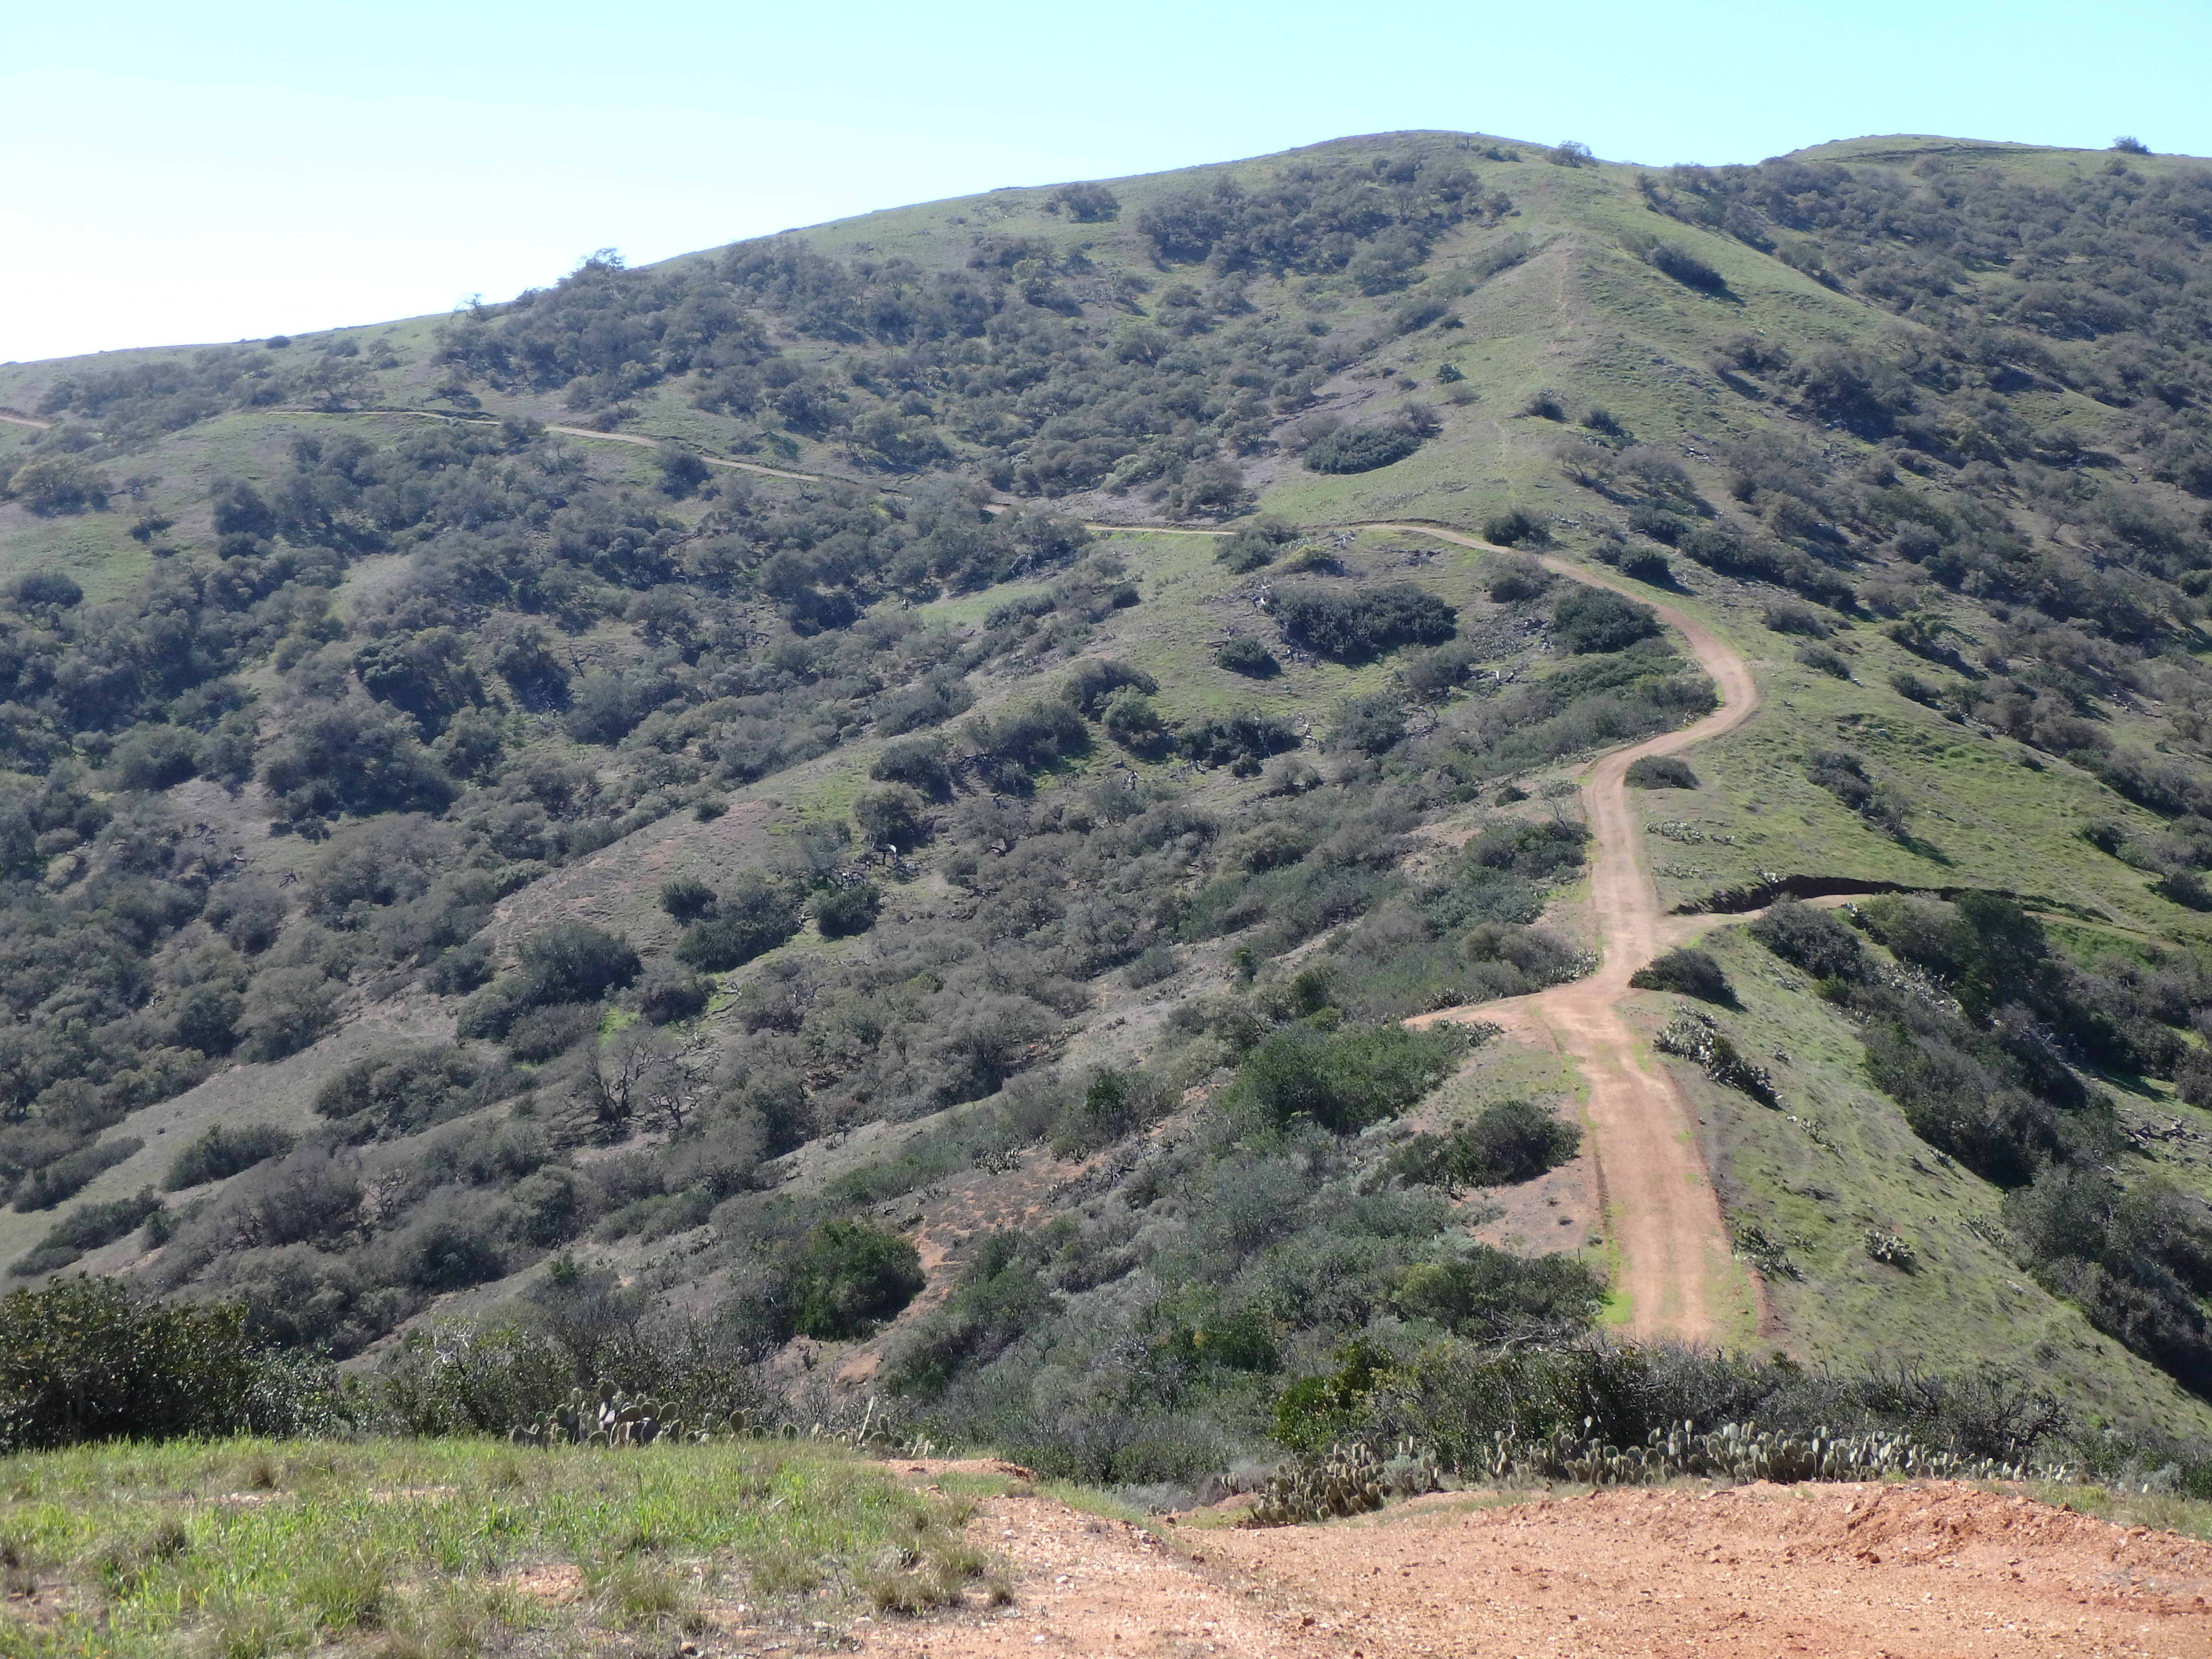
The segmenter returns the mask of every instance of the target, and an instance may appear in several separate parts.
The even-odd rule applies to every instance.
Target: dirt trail
[[[1629,1332],[1709,1342],[1756,1309],[1730,1303],[1730,1244],[1697,1141],[1692,1115],[1673,1081],[1646,1056],[1620,1010],[1631,975],[1681,935],[1663,915],[1644,858],[1644,836],[1624,780],[1629,763],[1643,756],[1674,753],[1734,729],[1757,708],[1758,690],[1746,662],[1711,631],[1674,606],[1653,606],[1682,636],[1719,691],[1721,707],[1692,726],[1609,752],[1593,763],[1583,778],[1583,801],[1595,841],[1589,902],[1603,955],[1595,975],[1530,996],[1423,1016],[1413,1024],[1484,1021],[1553,1048],[1573,1065],[1589,1090],[1584,1108],[1600,1190],[1616,1256],[1614,1290],[1627,1304]],[[1559,574],[1651,603],[1646,593],[1553,556],[1542,562]],[[1478,538],[1434,526],[1391,526],[1479,550],[1491,545]]]
[[[974,1659],[1022,1652],[1143,1656],[1217,1652],[1270,1659],[1397,1659],[1408,1656],[1698,1656],[1698,1659],[1752,1659],[1789,1654],[1960,1659],[1961,1656],[2212,1656],[2212,1547],[2171,1534],[2121,1528],[2030,1500],[1946,1482],[1919,1485],[1618,1490],[1486,1507],[1482,1499],[1441,1494],[1355,1521],[1273,1530],[1163,1528],[1169,1546],[1138,1527],[1084,1515],[1042,1495],[985,1499],[968,1536],[1014,1566],[1014,1601],[999,1611],[975,1606],[929,1620],[870,1620],[850,1631],[862,1653],[907,1659]]]

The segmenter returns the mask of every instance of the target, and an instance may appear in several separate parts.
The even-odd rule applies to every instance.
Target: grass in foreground
[[[810,1628],[872,1610],[912,1611],[957,1603],[988,1563],[958,1535],[970,1504],[915,1492],[885,1467],[814,1443],[746,1442],[637,1449],[520,1449],[483,1440],[344,1444],[242,1441],[94,1448],[0,1458],[0,1650],[12,1659],[205,1653],[212,1659],[246,1659],[327,1644],[385,1659],[445,1659],[524,1644],[544,1651],[667,1651],[672,1638]]]

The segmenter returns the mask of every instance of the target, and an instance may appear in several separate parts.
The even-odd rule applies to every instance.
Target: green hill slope
[[[23,1282],[82,1267],[179,1294],[242,1297],[270,1334],[372,1362],[434,1318],[522,1307],[544,1329],[700,1316],[773,1376],[888,1384],[964,1431],[1124,1481],[1186,1477],[1256,1444],[1285,1379],[1328,1369],[1342,1343],[1570,1334],[1595,1316],[1609,1235],[1577,1158],[1504,1100],[1576,1117],[1576,1079],[1517,1042],[1456,1051],[1394,1023],[1589,971],[1571,776],[1591,754],[1701,713],[1711,688],[1634,611],[1591,618],[1507,546],[1609,567],[1708,623],[1753,665],[1763,706],[1647,800],[1652,873],[1668,904],[1739,916],[1784,893],[1929,895],[1864,905],[1861,970],[1817,972],[1727,921],[1702,935],[1735,989],[1709,1017],[1771,1077],[1771,1103],[1674,1059],[1762,1312],[1734,1338],[1836,1367],[2009,1368],[2130,1441],[2208,1435],[2207,909],[2212,845],[2203,599],[2212,574],[2204,278],[2212,167],[2187,159],[1901,138],[1854,140],[1747,168],[1638,170],[1476,136],[1413,132],[1152,177],[926,204],[629,271],[605,259],[507,306],[327,335],[0,368],[0,738],[3,756],[0,1253]],[[1486,1166],[1453,1125],[1520,1126]],[[1681,1030],[1682,998],[1649,992],[1638,1029]],[[1485,553],[1390,526],[1474,532]]]

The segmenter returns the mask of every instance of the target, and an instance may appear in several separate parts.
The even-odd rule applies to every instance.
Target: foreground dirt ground
[[[1447,1493],[1331,1526],[1247,1531],[1170,1526],[1166,1544],[1131,1525],[1083,1514],[1043,1495],[986,1499],[969,1533],[1015,1565],[1015,1602],[1001,1610],[864,1623],[853,1632],[864,1653],[912,1659],[1031,1653],[1132,1656],[1231,1654],[1297,1659],[1401,1659],[1401,1656],[1717,1656],[1813,1654],[1826,1659],[1965,1659],[1965,1656],[2212,1656],[2212,1547],[2171,1534],[2116,1527],[2027,1499],[1943,1482],[1899,1486],[1757,1485],[1720,1492],[1638,1489],[1506,1503]]]

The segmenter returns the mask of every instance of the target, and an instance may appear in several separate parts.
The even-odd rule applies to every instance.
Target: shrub
[[[1487,518],[1482,525],[1482,536],[1485,540],[1497,545],[1507,547],[1540,547],[1550,544],[1549,527],[1524,511],[1516,508]],[[1493,590],[1492,598],[1500,597]]]
[[[33,1277],[59,1270],[88,1252],[127,1237],[162,1208],[162,1201],[149,1186],[136,1194],[106,1201],[84,1204],[58,1219],[31,1254],[10,1265],[8,1273],[15,1277]]]
[[[0,1300],[0,1449],[9,1452],[115,1437],[155,1438],[193,1434],[222,1437],[252,1427],[251,1409],[265,1361],[247,1334],[241,1308],[137,1302],[114,1280],[82,1279],[37,1291],[18,1291]]]
[[[1571,1160],[1579,1152],[1581,1128],[1523,1099],[1513,1098],[1486,1104],[1472,1121],[1458,1125],[1442,1135],[1418,1134],[1391,1159],[1391,1172],[1405,1179],[1425,1183],[1486,1187],[1515,1184],[1532,1179]]]
[[[784,1292],[792,1333],[827,1341],[863,1337],[902,1310],[926,1285],[918,1251],[906,1240],[858,1222],[830,1221],[808,1233],[791,1253],[784,1268]]]
[[[815,895],[808,902],[807,910],[825,938],[840,938],[856,935],[874,927],[882,907],[882,893],[873,883],[860,883],[854,885],[829,888]]]
[[[1677,282],[1702,293],[1718,295],[1728,292],[1726,279],[1718,270],[1680,246],[1663,240],[1655,240],[1646,248],[1643,256],[1646,263]]]
[[[638,991],[639,1011],[643,1018],[655,1025],[666,1024],[694,1017],[707,1008],[715,987],[712,979],[663,962],[648,971]]]
[[[951,770],[945,761],[943,742],[933,739],[914,739],[888,744],[871,766],[870,777],[878,781],[902,784],[934,801],[950,798],[954,785]]]
[[[489,981],[494,971],[489,941],[478,938],[447,950],[435,959],[424,975],[424,986],[437,995],[458,995],[477,989]]]
[[[1454,641],[1425,652],[1413,653],[1404,659],[1401,671],[1408,694],[1424,702],[1439,701],[1450,691],[1468,683],[1481,657],[1474,647],[1465,641]]]
[[[1523,407],[1522,413],[1527,416],[1543,419],[1562,423],[1567,419],[1565,409],[1555,392],[1549,390],[1541,390],[1532,395]]]
[[[1386,651],[1407,644],[1435,645],[1455,636],[1456,610],[1413,583],[1397,581],[1370,589],[1343,592],[1312,585],[1279,589],[1273,610],[1286,635],[1320,655],[1346,663],[1368,660]]]
[[[915,790],[902,784],[894,784],[864,792],[854,800],[854,817],[865,844],[872,848],[912,849],[928,838],[928,821],[923,800]]]
[[[601,1010],[597,1004],[559,1003],[533,1008],[518,1017],[508,1028],[505,1039],[507,1050],[515,1060],[533,1064],[546,1061],[568,1052],[592,1035],[600,1024]]]
[[[168,726],[141,726],[131,732],[112,750],[108,764],[118,783],[125,789],[149,791],[165,790],[195,775],[200,765],[199,743],[196,734],[186,729]]]
[[[975,702],[974,692],[961,680],[941,676],[888,692],[876,703],[877,731],[884,737],[896,737],[926,726],[937,726],[967,711]]]
[[[1800,665],[1832,678],[1848,682],[1853,678],[1849,660],[1830,647],[1808,641],[1799,646],[1795,653],[1795,660]]]
[[[1328,474],[1356,474],[1376,470],[1404,459],[1417,452],[1424,441],[1421,436],[1400,426],[1348,427],[1327,434],[1306,447],[1303,463],[1308,470]]]
[[[1795,600],[1783,599],[1765,606],[1762,617],[1765,627],[1774,632],[1806,635],[1817,640],[1826,640],[1833,632],[1832,623],[1811,607]]]
[[[1145,695],[1155,694],[1158,689],[1157,681],[1146,672],[1115,659],[1085,659],[1077,663],[1060,690],[1060,699],[1088,717],[1096,719],[1108,698],[1123,687],[1133,687]]]
[[[274,1125],[248,1125],[232,1130],[217,1122],[183,1146],[173,1157],[162,1183],[164,1191],[175,1192],[227,1178],[256,1164],[289,1153],[296,1143],[296,1137]]]
[[[484,1089],[477,1066],[460,1049],[449,1046],[416,1046],[383,1051],[353,1061],[330,1076],[319,1089],[313,1105],[317,1115],[335,1121],[343,1139],[358,1141],[406,1136],[472,1109],[495,1091]]]
[[[668,878],[660,884],[658,897],[661,909],[678,922],[688,924],[711,912],[714,908],[715,896],[711,888],[694,876],[682,875]]]
[[[1267,1037],[1245,1060],[1232,1086],[1234,1097],[1280,1122],[1304,1115],[1339,1133],[1350,1133],[1408,1109],[1443,1081],[1452,1070],[1462,1044],[1456,1034],[1388,1025],[1327,1033],[1308,1028],[1286,1029]]]
[[[1418,1264],[1403,1273],[1391,1297],[1391,1305],[1405,1317],[1428,1320],[1456,1334],[1494,1341],[1534,1339],[1557,1340],[1585,1330],[1604,1304],[1605,1285],[1592,1266],[1566,1254],[1526,1259],[1492,1247],[1477,1245],[1449,1261]]]
[[[1662,632],[1657,617],[1652,609],[1606,589],[1577,586],[1559,601],[1554,610],[1554,638],[1572,655],[1616,652]]]
[[[1622,558],[1620,568],[1624,574],[1652,586],[1668,588],[1674,585],[1670,562],[1664,555],[1654,550],[1632,550]]]
[[[1536,562],[1526,558],[1504,561],[1489,580],[1486,590],[1492,601],[1502,604],[1519,604],[1541,596],[1553,586],[1555,579]]]
[[[1267,678],[1279,672],[1279,661],[1258,638],[1249,635],[1236,635],[1217,648],[1214,658],[1217,665],[1225,670],[1255,678]]]
[[[965,733],[981,757],[1005,771],[1026,774],[1063,756],[1081,753],[1091,741],[1083,718],[1063,702],[1040,702],[1001,715],[995,720],[978,719],[969,723]]]
[[[1889,684],[1899,694],[1917,703],[1931,708],[1940,707],[1942,698],[1942,688],[1922,678],[1911,671],[1893,672],[1889,677]]]
[[[1792,899],[1778,900],[1747,929],[1752,938],[1777,956],[1819,980],[1856,981],[1866,976],[1870,962],[1857,935],[1837,916]]]
[[[141,1137],[123,1133],[94,1142],[30,1171],[16,1188],[11,1204],[17,1212],[26,1213],[54,1207],[82,1190],[106,1170],[136,1154],[144,1146]]]
[[[1299,746],[1301,740],[1282,716],[1255,710],[1239,709],[1224,715],[1203,719],[1182,729],[1177,737],[1178,746],[1194,763],[1205,767],[1228,766],[1238,775],[1256,775],[1267,757]]]
[[[327,1030],[334,1017],[337,988],[315,968],[298,967],[265,969],[253,978],[244,1000],[240,1020],[245,1032],[243,1052],[247,1059],[260,1061],[277,1060],[307,1047]]]
[[[1109,698],[1101,713],[1101,726],[1109,738],[1133,753],[1146,754],[1162,747],[1168,736],[1165,722],[1149,697],[1132,685],[1118,690]]]
[[[803,914],[799,896],[787,886],[752,872],[743,873],[717,901],[714,915],[687,927],[674,951],[678,959],[706,972],[721,972],[738,967],[785,943],[799,931]]]
[[[1108,186],[1096,182],[1079,182],[1060,186],[1048,200],[1048,211],[1055,207],[1066,211],[1073,221],[1083,223],[1107,222],[1117,218],[1121,204]]]
[[[1143,988],[1174,977],[1177,965],[1172,951],[1166,945],[1154,945],[1143,951],[1123,969],[1124,982],[1132,988]]]
[[[1688,763],[1676,757],[1647,756],[1632,762],[1626,769],[1625,780],[1629,787],[1644,789],[1694,789],[1699,787],[1699,781]]]
[[[1630,985],[1641,989],[1672,992],[1723,1005],[1733,1005],[1735,995],[1718,962],[1707,952],[1691,947],[1679,947],[1665,952],[1631,976]]]
[[[518,949],[520,965],[528,981],[531,1000],[542,1004],[593,1002],[634,982],[642,967],[637,953],[623,939],[586,923],[563,921],[523,939]]]
[[[1297,527],[1280,520],[1267,516],[1241,526],[1231,534],[1220,539],[1214,556],[1216,562],[1224,564],[1233,574],[1245,574],[1272,562],[1282,547],[1298,538]]]
[[[1407,734],[1406,719],[1400,700],[1394,695],[1385,692],[1347,699],[1338,705],[1332,717],[1328,746],[1333,751],[1349,750],[1372,755],[1383,753],[1404,739]]]

